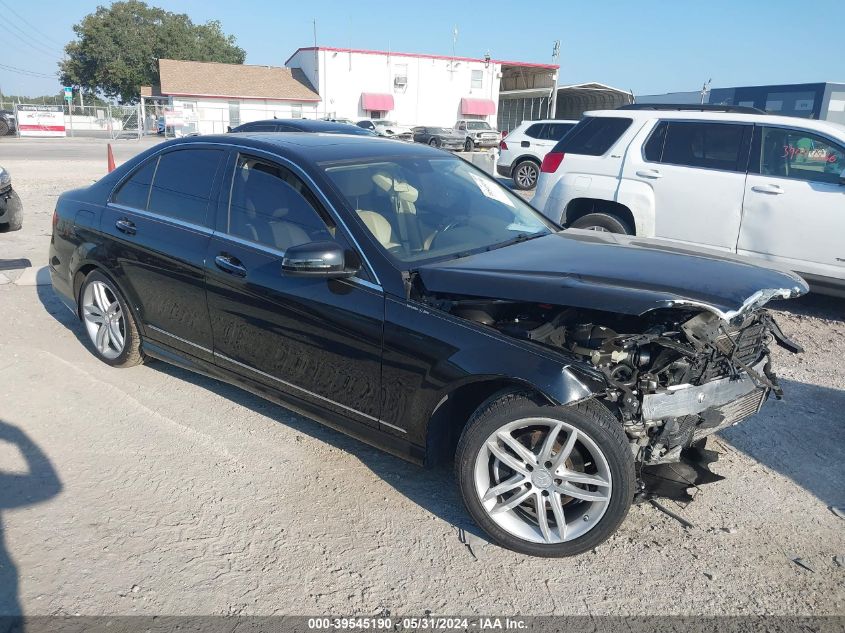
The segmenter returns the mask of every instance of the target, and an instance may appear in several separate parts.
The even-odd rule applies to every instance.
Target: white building
[[[158,103],[157,113],[162,115],[177,122],[182,133],[197,132],[202,134],[225,133],[229,127],[256,120],[276,118],[317,118],[320,97],[301,70],[292,68],[159,59],[160,84],[151,88],[142,86],[141,93],[145,101]]]
[[[289,68],[301,71],[322,98],[317,107],[318,117],[367,118],[388,118],[407,125],[451,126],[460,118],[483,119],[496,126],[500,101],[512,96],[522,98],[526,88],[549,97],[557,78],[557,65],[508,62],[499,60],[339,48],[319,46],[298,49],[284,64]],[[518,94],[511,95],[513,88]]]

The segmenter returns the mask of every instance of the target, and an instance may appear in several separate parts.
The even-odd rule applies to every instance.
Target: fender
[[[631,212],[634,218],[636,235],[643,237],[655,237],[655,200],[653,188],[647,183],[621,178],[615,198],[615,201],[627,207]]]

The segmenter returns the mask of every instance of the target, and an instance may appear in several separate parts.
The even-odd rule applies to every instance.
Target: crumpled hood
[[[775,297],[791,298],[808,292],[808,285],[797,274],[754,264],[736,257],[636,237],[571,229],[558,233],[459,259],[421,266],[417,271],[426,290],[430,292],[551,304],[637,315],[659,308],[678,306],[700,307],[728,320]]]

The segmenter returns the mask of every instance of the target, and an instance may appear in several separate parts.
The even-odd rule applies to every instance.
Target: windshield
[[[402,269],[404,264],[456,257],[517,241],[548,234],[558,229],[515,194],[461,159],[437,156],[382,159],[363,164],[322,165],[330,179],[367,228]]]
[[[486,122],[478,121],[468,121],[467,124],[467,129],[474,130],[492,130],[491,126]]]
[[[435,134],[446,135],[452,135],[454,134],[454,130],[446,128],[433,128],[431,132]]]
[[[375,124],[385,126],[395,126],[399,125],[394,121],[386,120],[377,120],[376,119]]]

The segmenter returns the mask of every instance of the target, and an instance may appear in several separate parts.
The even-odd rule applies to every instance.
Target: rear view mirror
[[[360,268],[360,263],[354,253],[347,254],[341,245],[333,241],[321,241],[306,243],[288,248],[284,255],[282,262],[282,272],[287,275],[294,276],[305,276],[329,278],[347,277],[356,274]]]

